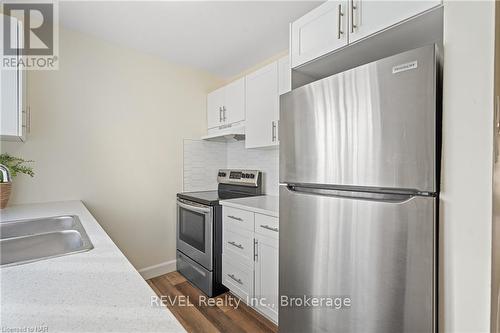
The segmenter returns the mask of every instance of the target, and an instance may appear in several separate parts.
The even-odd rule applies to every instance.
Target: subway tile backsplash
[[[279,165],[279,152],[278,148],[255,149],[246,149],[244,141],[227,143],[227,167],[229,168],[242,169],[255,169],[263,172],[263,190],[265,194],[274,195],[278,195],[279,187],[279,179],[278,175]]]
[[[265,194],[274,195],[278,195],[279,183],[279,148],[257,149],[246,149],[244,141],[230,142],[226,143],[197,140],[184,140],[184,174],[183,179],[184,191],[192,191],[213,190],[217,188],[217,170],[222,168],[245,169],[255,169],[263,172],[263,190]]]
[[[217,188],[217,173],[220,168],[224,168],[227,163],[226,157],[227,153],[226,143],[213,142],[200,140],[191,140],[185,139],[183,149],[184,153],[183,160],[183,191],[196,191],[213,190]]]

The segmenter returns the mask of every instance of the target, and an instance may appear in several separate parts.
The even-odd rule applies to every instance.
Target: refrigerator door
[[[372,333],[405,332],[434,332],[435,309],[434,298],[435,276],[435,244],[436,198],[428,197],[305,189],[291,190],[283,184],[280,188],[280,226],[279,289],[280,293],[279,332],[368,332]],[[347,298],[351,304],[338,309],[325,303],[321,306],[297,306],[288,306],[285,300],[291,297],[311,297],[341,299],[344,306]]]
[[[367,186],[379,188],[396,188],[432,192],[436,192],[436,108],[436,53],[434,44],[371,63],[312,83],[281,96],[280,109],[280,183],[325,184],[355,186]]]

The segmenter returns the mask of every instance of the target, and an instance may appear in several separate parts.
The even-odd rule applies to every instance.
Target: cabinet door
[[[222,109],[224,102],[224,88],[219,89],[212,92],[207,95],[207,124],[208,128],[212,128],[220,126],[223,122],[222,123],[223,115]]]
[[[246,76],[246,113],[245,144],[246,148],[254,148],[277,145],[277,120],[279,116],[278,72],[278,63],[274,62]]]
[[[346,45],[348,41],[347,35],[348,7],[348,1],[328,1],[292,23],[291,30],[291,56],[292,68],[319,57]]]
[[[418,1],[381,1],[359,0],[351,0],[349,3],[349,43],[353,42],[368,36],[414,16],[425,11],[441,4],[440,0]]]
[[[290,91],[291,91],[291,69],[290,64],[289,57],[288,55],[278,60],[278,71],[279,85],[278,89],[279,91],[279,95],[286,93]]]
[[[241,121],[245,120],[245,78],[242,78],[231,83],[224,87],[224,105],[223,120],[225,124],[230,124]]]
[[[19,79],[22,72],[14,69],[1,69],[0,72],[0,124],[0,134],[3,139],[14,139],[19,137],[22,129],[22,125],[20,122],[20,116],[21,112],[19,102],[19,97],[18,93],[19,87]],[[0,15],[2,22],[0,22],[0,36],[4,35],[3,26],[4,28],[3,20],[9,20],[10,22],[12,35],[16,37],[11,41],[16,44],[15,47],[17,47],[18,29],[17,20],[3,15]],[[0,45],[0,51],[3,55],[3,41]]]
[[[256,308],[275,322],[278,323],[279,296],[278,283],[279,276],[278,272],[279,266],[279,253],[278,249],[279,243],[278,239],[269,238],[256,234],[255,237],[255,247],[256,251],[255,256],[255,268],[254,272],[255,276],[255,296],[258,300]]]

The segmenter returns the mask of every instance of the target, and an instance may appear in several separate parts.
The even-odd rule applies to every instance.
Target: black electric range
[[[255,170],[230,170],[224,169],[219,171],[217,176],[218,184],[218,190],[210,191],[186,192],[177,194],[177,270],[183,275],[194,285],[211,297],[221,294],[227,290],[222,284],[222,208],[218,201],[222,200],[262,195],[262,172]]]

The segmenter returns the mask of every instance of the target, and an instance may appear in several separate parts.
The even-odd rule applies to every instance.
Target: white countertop
[[[241,198],[224,200],[220,201],[221,205],[255,212],[276,217],[279,217],[279,197],[270,195],[264,195],[262,196],[247,197]]]
[[[12,206],[1,211],[0,223],[10,220],[53,216],[70,214],[78,216],[94,246],[91,251],[21,265],[0,268],[0,302],[2,331],[6,329],[41,327],[40,332],[186,332],[167,307],[151,306],[151,296],[156,296],[153,291],[117,247],[85,207],[80,201],[63,202]]]

